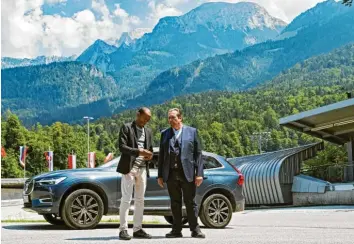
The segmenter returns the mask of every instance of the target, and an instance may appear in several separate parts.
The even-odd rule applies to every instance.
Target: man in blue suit
[[[205,238],[205,235],[202,233],[198,224],[198,209],[195,200],[196,188],[202,184],[203,178],[203,166],[201,145],[196,128],[190,127],[182,124],[182,115],[180,109],[174,108],[169,110],[168,115],[168,120],[171,127],[161,132],[158,168],[158,184],[163,188],[166,181],[171,201],[171,206],[173,217],[173,222],[172,231],[165,235],[168,238],[173,238],[182,237],[182,195],[185,205],[190,229],[192,233],[191,236],[197,238]]]

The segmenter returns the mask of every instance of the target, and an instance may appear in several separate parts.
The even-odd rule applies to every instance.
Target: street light
[[[271,132],[265,131],[263,132],[257,132],[253,133],[251,137],[253,141],[256,138],[258,142],[259,155],[260,154],[262,153],[262,147],[263,139],[265,139],[267,141],[271,134]]]
[[[87,139],[88,147],[88,156],[90,151],[89,144],[89,121],[93,119],[93,117],[90,117],[86,116],[82,118],[87,120],[87,133],[88,141]]]

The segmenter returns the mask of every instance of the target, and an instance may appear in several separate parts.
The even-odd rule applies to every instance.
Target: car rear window
[[[214,158],[210,156],[204,156],[204,154],[202,158],[204,162],[204,169],[213,169],[222,167],[222,164]]]

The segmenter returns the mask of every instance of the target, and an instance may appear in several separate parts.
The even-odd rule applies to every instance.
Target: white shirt
[[[183,127],[183,124],[179,130],[177,130],[173,128],[175,140],[178,140],[180,143],[181,139],[181,137],[180,139]]]

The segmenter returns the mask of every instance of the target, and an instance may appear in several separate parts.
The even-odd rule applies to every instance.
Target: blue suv
[[[25,183],[23,192],[24,210],[36,212],[44,217],[47,222],[57,225],[64,224],[73,229],[86,229],[95,228],[100,221],[103,215],[118,215],[121,197],[120,186],[121,174],[116,172],[119,157],[97,168],[86,168],[71,170],[63,170],[46,173],[28,179]],[[222,157],[213,153],[203,152],[204,170],[204,180],[201,186],[197,188],[196,201],[199,208],[199,215],[202,222],[208,228],[223,228],[228,225],[231,220],[233,212],[244,210],[245,202],[242,192],[244,177],[239,170],[229,163]],[[161,188],[157,183],[158,148],[154,148],[154,156],[150,163],[150,176],[148,180],[145,196],[145,204],[144,215],[163,215],[168,223],[172,224],[173,220],[167,187]],[[183,205],[183,223],[187,224],[186,212]],[[131,215],[135,209],[132,203],[130,210]]]

